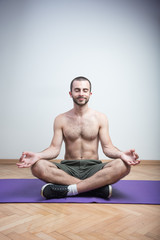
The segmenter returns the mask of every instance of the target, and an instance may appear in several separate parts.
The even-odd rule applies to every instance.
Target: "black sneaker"
[[[92,195],[94,195],[96,197],[100,197],[106,199],[110,198],[112,194],[112,186],[110,185],[106,185],[106,186],[99,188],[96,189],[91,191]]]
[[[41,195],[47,199],[58,198],[63,198],[67,196],[68,190],[68,186],[66,185],[58,185],[50,183],[47,184],[46,184],[42,187],[41,191]]]

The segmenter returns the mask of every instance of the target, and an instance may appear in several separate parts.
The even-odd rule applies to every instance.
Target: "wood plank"
[[[144,165],[149,164],[149,165],[153,164],[151,165],[160,165],[160,160],[141,160],[141,163],[139,164]],[[0,159],[0,164],[6,164],[4,165],[9,164],[16,164],[18,161],[18,159]],[[101,159],[102,162],[109,162],[113,160],[110,159]],[[55,162],[59,162],[64,159],[55,159],[50,161]]]
[[[44,239],[47,240],[72,240],[70,239],[79,240],[115,240],[113,239],[120,240],[160,240],[160,205],[145,205],[123,204],[98,204],[94,203],[90,204],[48,203],[22,203],[24,204],[16,203],[6,204],[0,204],[0,239],[5,240],[17,240],[21,239],[40,240]],[[143,164],[133,167],[130,174],[124,179],[129,179],[160,180],[160,164]],[[2,163],[0,169],[0,178],[33,178],[30,169],[18,169],[15,164]]]

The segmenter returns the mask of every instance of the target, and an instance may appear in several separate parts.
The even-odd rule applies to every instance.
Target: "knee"
[[[120,159],[115,159],[117,160],[113,160],[109,166],[113,168],[112,169],[115,171],[113,172],[117,174],[115,175],[119,178],[122,178],[129,174],[130,170],[130,166]]]
[[[37,177],[42,178],[44,174],[45,170],[44,172],[45,168],[45,164],[46,166],[45,161],[46,160],[40,160],[36,162],[31,168],[32,174]]]
[[[116,162],[116,166],[120,171],[122,173],[123,177],[129,174],[131,169],[131,167],[126,163],[120,159],[117,159]]]
[[[117,159],[112,161],[106,165],[107,170],[108,182],[106,183],[111,184],[116,183],[118,181],[123,178],[127,175],[129,174],[130,170],[130,166],[128,165],[120,159]]]

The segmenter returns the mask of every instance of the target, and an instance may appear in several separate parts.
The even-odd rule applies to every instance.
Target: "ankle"
[[[75,184],[70,185],[68,187],[68,191],[67,196],[73,196],[78,194],[77,185]]]

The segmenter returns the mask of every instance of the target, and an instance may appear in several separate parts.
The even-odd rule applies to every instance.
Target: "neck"
[[[81,106],[78,105],[74,103],[74,107],[73,110],[75,114],[81,116],[85,114],[89,109],[88,104]]]

